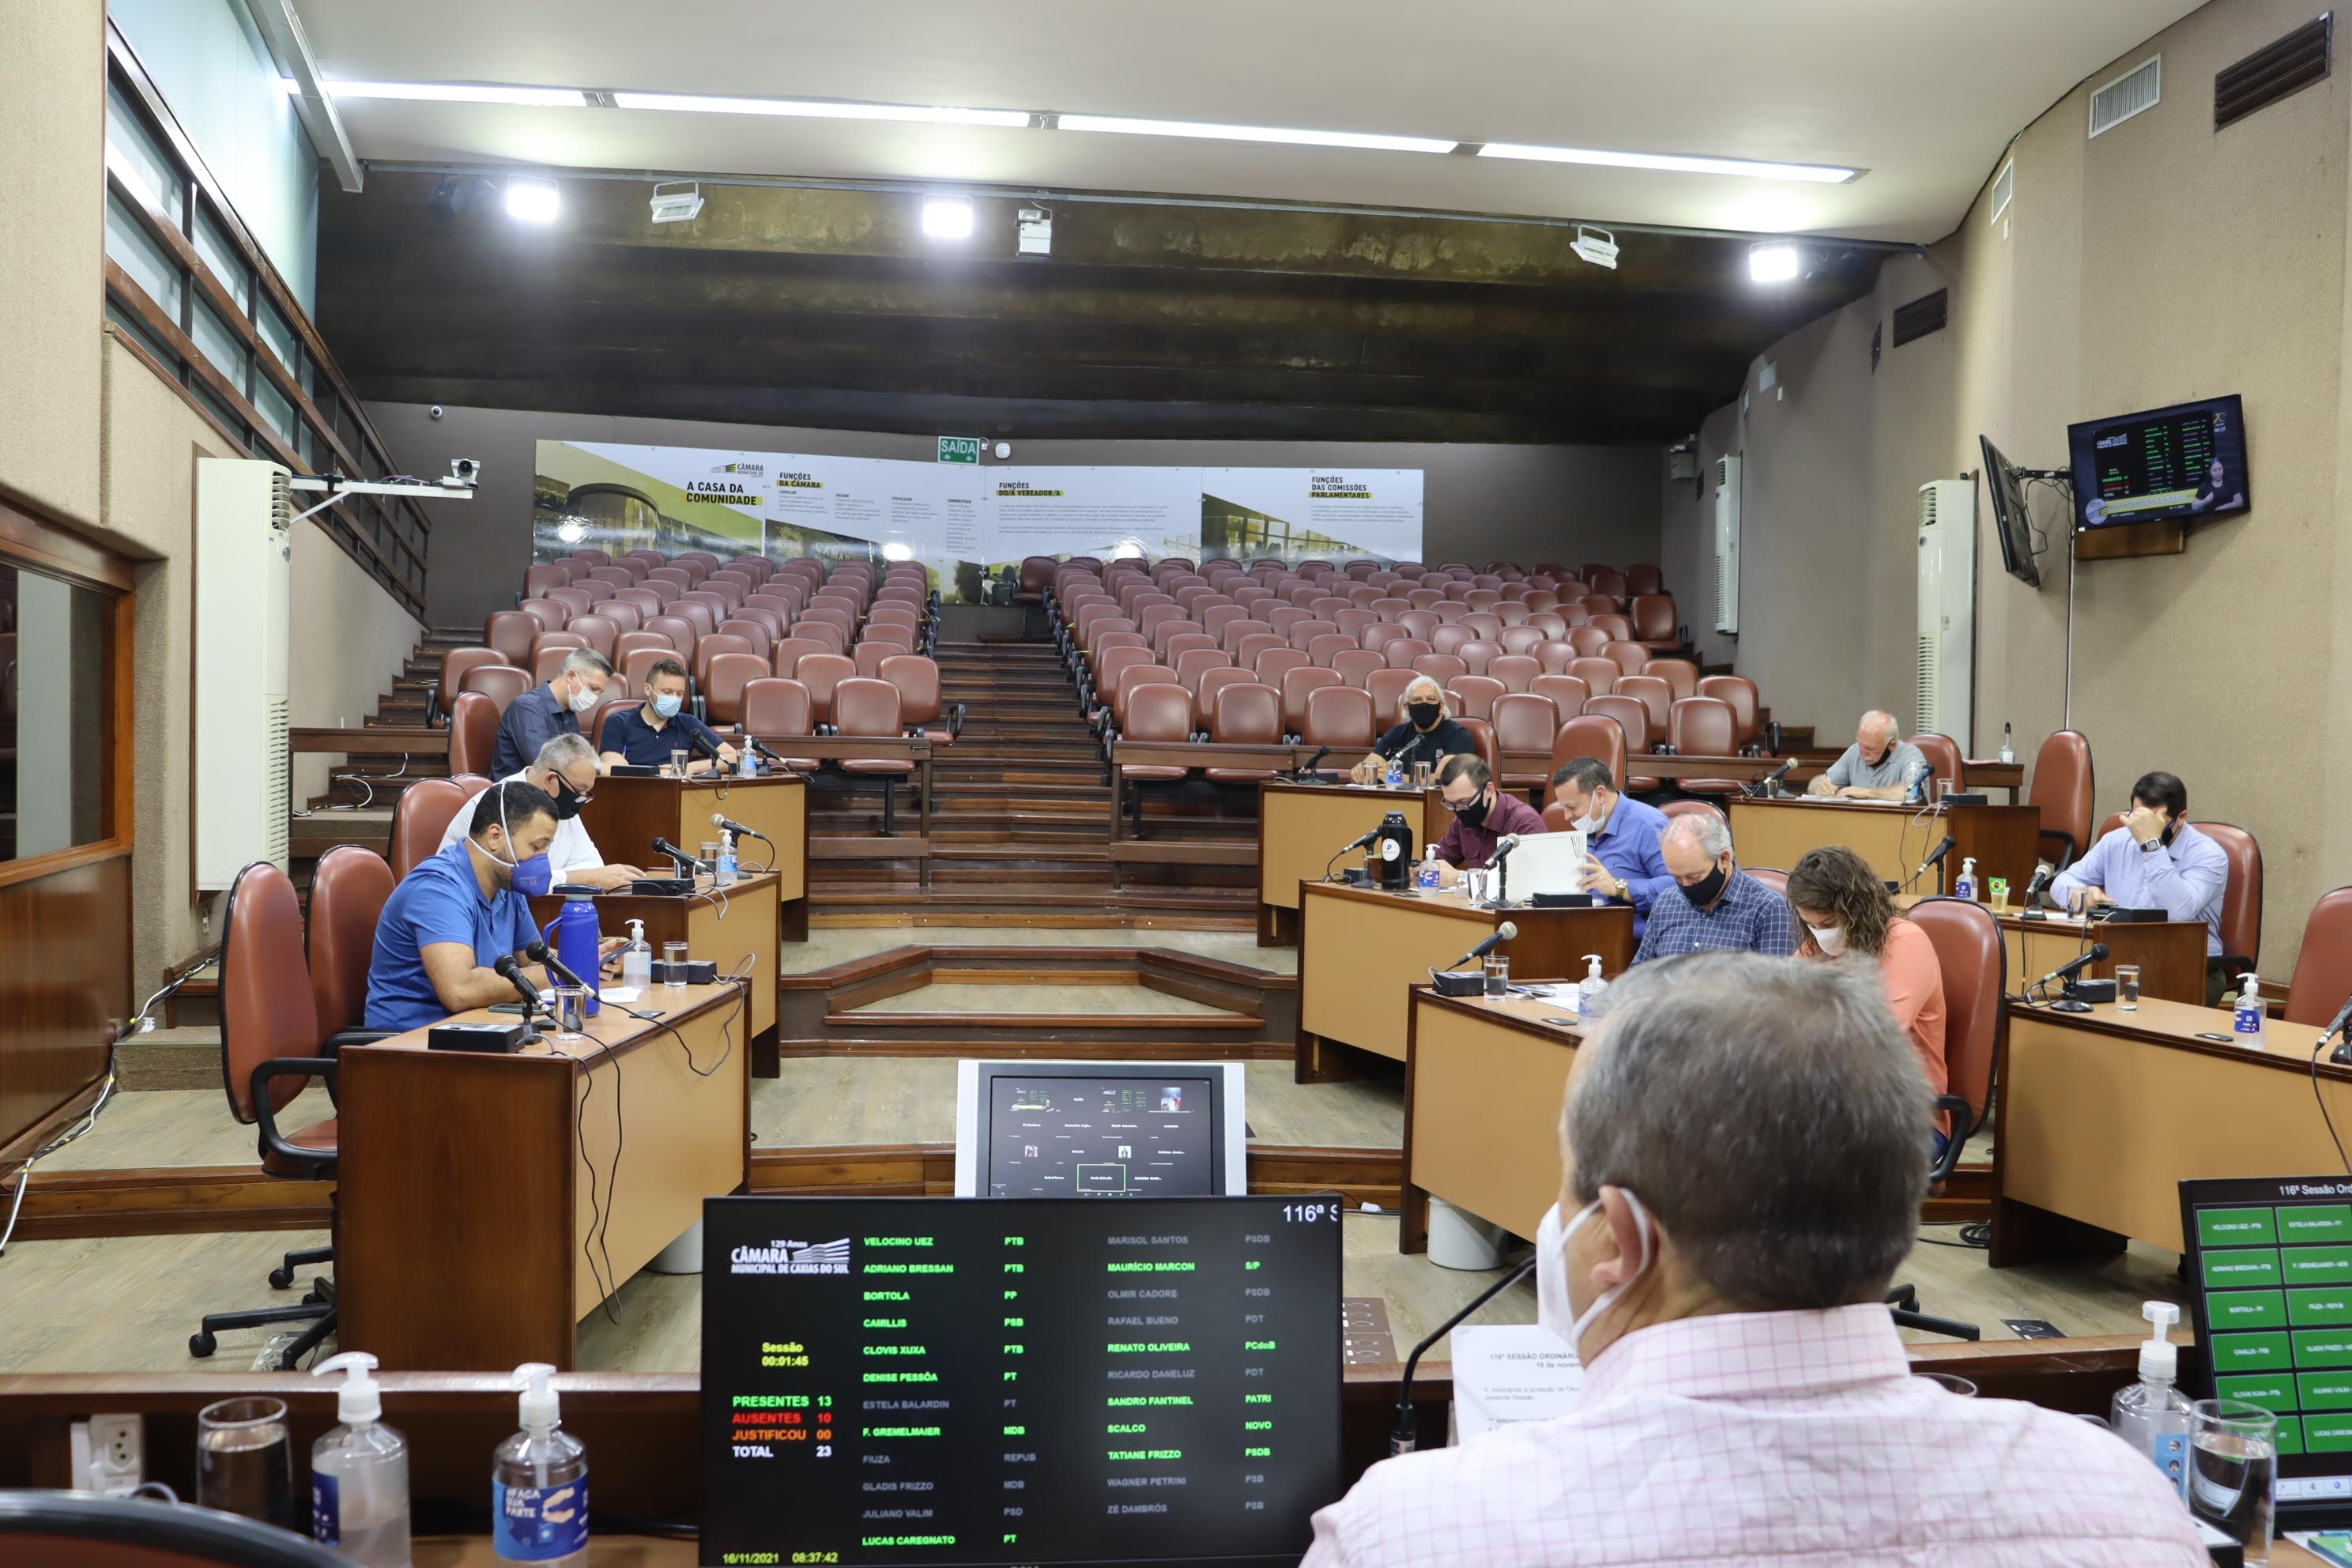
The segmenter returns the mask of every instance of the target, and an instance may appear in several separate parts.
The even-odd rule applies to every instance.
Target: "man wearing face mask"
[[[1564,764],[1552,780],[1555,800],[1570,814],[1574,828],[1588,834],[1582,891],[1634,908],[1636,939],[1643,934],[1657,898],[1675,884],[1663,858],[1661,837],[1669,818],[1654,808],[1619,794],[1611,769],[1597,758],[1579,757]]]
[[[371,959],[364,1023],[369,1029],[404,1031],[433,1024],[451,1015],[517,999],[516,990],[493,966],[502,955],[519,955],[540,936],[528,900],[547,891],[554,881],[548,853],[557,831],[556,804],[545,792],[528,783],[507,780],[486,790],[476,801],[465,837],[416,865],[394,890],[381,912]]]
[[[512,782],[527,783],[545,793],[552,802],[559,823],[549,853],[556,885],[583,885],[604,889],[624,889],[647,873],[632,865],[606,865],[579,815],[594,792],[599,775],[596,754],[583,736],[560,733],[542,745],[531,766],[514,775]],[[481,798],[478,794],[461,805],[446,830],[439,847],[447,850],[469,835],[476,803]]]
[[[1384,775],[1390,760],[1401,763],[1409,780],[1417,763],[1426,763],[1435,769],[1447,756],[1475,753],[1479,748],[1471,732],[1446,714],[1444,691],[1433,679],[1423,676],[1407,686],[1402,697],[1402,721],[1377,740],[1372,753],[1355,764],[1351,776],[1360,784],[1376,783]]]
[[[1436,779],[1443,802],[1454,815],[1454,822],[1435,846],[1442,886],[1454,886],[1465,868],[1486,868],[1500,839],[1512,835],[1541,834],[1549,831],[1541,816],[1516,795],[1499,789],[1484,760],[1475,754],[1448,756],[1438,769]]]
[[[1576,1050],[1561,1124],[1563,1185],[1536,1237],[1538,1321],[1583,1358],[1586,1383],[1573,1412],[1377,1464],[1341,1501],[1317,1513],[1306,1568],[1604,1568],[1664,1563],[1895,1568],[1930,1561],[1948,1568],[2193,1568],[2210,1562],[2175,1487],[2143,1456],[2073,1416],[2008,1400],[1957,1397],[1912,1373],[1882,1295],[1915,1241],[1927,1170],[1918,1142],[1930,1098],[1871,976],[1838,964],[1790,964],[1751,954],[1707,952],[1617,981],[1610,1013]]]
[[[1705,949],[1748,950],[1780,957],[1792,956],[1798,949],[1798,922],[1786,899],[1739,869],[1735,860],[1728,824],[1713,812],[1672,818],[1660,837],[1661,856],[1675,883],[1655,900],[1633,964]]]
[[[1902,801],[1927,764],[1918,748],[1900,739],[1897,722],[1891,713],[1874,710],[1863,716],[1854,743],[1807,787],[1809,795],[1864,800]]]
[[[2133,785],[2130,809],[2124,821],[2053,881],[2046,896],[2054,906],[2079,913],[2111,906],[2164,909],[2172,921],[2202,921],[2207,926],[2207,1002],[2217,1005],[2226,986],[2220,929],[2228,878],[2228,858],[2221,846],[2185,820],[2187,796],[2184,782],[2169,773],[2154,772],[2142,775]]]
[[[549,739],[559,733],[579,734],[583,720],[591,715],[604,693],[613,670],[610,661],[592,648],[574,649],[551,681],[513,700],[501,719],[492,759],[492,774],[503,778],[525,769]]]
[[[1801,858],[1787,878],[1787,898],[1807,932],[1798,955],[1809,960],[1874,964],[1889,1009],[1910,1040],[1932,1095],[1945,1094],[1948,1084],[1945,1038],[1947,1010],[1940,963],[1932,940],[1921,927],[1898,913],[1878,874],[1852,848],[1837,846],[1812,849]],[[1941,1155],[1949,1137],[1949,1115],[1938,1111],[1931,1142],[1931,1157]]]
[[[715,751],[722,766],[733,766],[739,757],[736,747],[721,741],[706,723],[683,710],[688,683],[685,666],[674,658],[655,661],[646,671],[643,704],[635,709],[619,708],[606,716],[599,742],[602,763],[607,767],[618,763],[667,767],[676,750],[689,752],[688,773],[700,774],[711,769],[710,752]]]

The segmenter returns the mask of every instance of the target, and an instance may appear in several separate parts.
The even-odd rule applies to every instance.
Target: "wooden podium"
[[[1363,856],[1342,857],[1343,847],[1378,825],[1391,810],[1403,813],[1421,844],[1434,843],[1451,827],[1452,815],[1444,805],[1438,792],[1339,784],[1317,786],[1271,779],[1260,785],[1257,862],[1259,877],[1258,946],[1297,944],[1301,883],[1320,882],[1337,860],[1360,865]]]
[[[668,867],[651,847],[657,836],[692,855],[720,833],[709,820],[714,814],[725,816],[766,837],[772,847],[772,865],[760,865],[759,858],[768,847],[752,839],[739,847],[745,870],[772,870],[778,878],[781,941],[806,941],[808,834],[807,784],[799,774],[779,771],[747,779],[721,775],[689,778],[604,776],[581,817],[607,861],[644,867],[653,876],[668,876]]]
[[[773,1078],[779,1076],[777,1023],[780,964],[777,875],[771,872],[748,875],[728,889],[705,888],[692,894],[654,896],[617,892],[599,894],[593,900],[603,937],[627,936],[631,921],[642,921],[645,941],[657,960],[667,942],[687,942],[691,959],[713,961],[721,977],[741,971],[751,985],[751,1052],[754,1077]],[[567,900],[551,893],[531,900],[533,918],[543,927],[556,917]],[[657,995],[631,1004],[640,1009],[661,1005]],[[600,981],[600,989],[616,983],[609,973]]]

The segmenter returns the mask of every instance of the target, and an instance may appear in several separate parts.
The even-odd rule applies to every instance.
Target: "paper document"
[[[1451,1336],[1454,1441],[1465,1441],[1487,1431],[1522,1421],[1549,1419],[1566,1414],[1575,1406],[1584,1384],[1584,1372],[1577,1354],[1558,1337],[1537,1324],[1457,1328]]]

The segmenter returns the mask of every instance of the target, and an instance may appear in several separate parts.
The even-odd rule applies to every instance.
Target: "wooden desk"
[[[1631,907],[1486,910],[1453,891],[1409,896],[1336,884],[1307,883],[1301,888],[1297,1078],[1301,1083],[1352,1075],[1360,1066],[1332,1047],[1349,1047],[1402,1062],[1407,1058],[1410,986],[1426,983],[1430,968],[1452,963],[1507,920],[1517,926],[1518,936],[1496,951],[1510,958],[1513,979],[1535,981],[1581,977],[1585,953],[1600,953],[1605,973],[1615,974],[1629,965],[1635,947]]]
[[[1415,832],[1417,845],[1437,841],[1452,825],[1452,813],[1444,808],[1437,792],[1338,785],[1318,786],[1270,780],[1260,785],[1257,859],[1259,877],[1258,945],[1294,945],[1297,941],[1300,884],[1320,880],[1342,847],[1375,827],[1390,811],[1402,811]]]
[[[1558,1196],[1561,1180],[1558,1129],[1566,1084],[1580,1037],[1579,1028],[1543,1021],[1572,1016],[1561,1002],[1523,997],[1442,998],[1424,984],[1411,988],[1406,1067],[1403,1168],[1400,1252],[1425,1252],[1429,1198],[1433,1194],[1521,1237],[1533,1237],[1545,1210]]]
[[[1906,882],[1948,832],[1958,840],[1953,851],[1913,890],[1941,891],[1968,858],[1976,859],[1978,878],[2006,877],[2016,899],[2030,882],[2038,855],[2039,814],[2033,806],[1999,805],[1946,807],[1922,816],[1923,808],[1892,804],[1795,796],[1770,800],[1732,799],[1729,816],[1740,865],[1790,869],[1810,849],[1836,844],[1852,847],[1885,879]]]
[[[677,1032],[606,1006],[588,1026],[589,1040],[502,1056],[428,1050],[423,1030],[342,1051],[338,1279],[341,1333],[394,1369],[505,1370],[528,1360],[574,1366],[577,1322],[700,1217],[702,1198],[740,1190],[749,1174],[749,1063],[740,984],[657,990],[646,1000]]]
[[[733,887],[686,895],[646,896],[617,892],[601,894],[593,900],[604,937],[628,936],[630,920],[643,921],[645,940],[657,960],[667,942],[686,942],[692,959],[715,961],[721,976],[735,973],[749,960],[745,973],[751,986],[751,1043],[754,1076],[774,1078],[779,1073],[777,1027],[780,969],[780,876],[772,871],[740,878]],[[553,919],[566,900],[550,895],[531,900],[533,916],[543,927]]]
[[[2112,979],[2116,964],[2139,964],[2143,995],[2201,1006],[2204,998],[2207,928],[2202,921],[2101,923],[2086,937],[2081,920],[2046,910],[2043,919],[2025,920],[2013,898],[2009,912],[1996,914],[2003,942],[2006,991],[2014,994],[2073,960],[2095,942],[2107,945],[2111,956],[2084,971],[2084,978]],[[1916,895],[1904,895],[1895,901],[1906,909],[1919,901]]]
[[[1192,770],[1213,768],[1292,772],[1328,748],[1282,743],[1256,744],[1121,740],[1112,742],[1106,855],[1112,868],[1114,889],[1123,885],[1123,867],[1128,864],[1192,864],[1248,865],[1249,846],[1230,840],[1162,839],[1129,837],[1133,826],[1124,818],[1129,804],[1123,765],[1174,766]],[[1326,753],[1324,773],[1335,759]]]
[[[772,868],[778,877],[781,941],[805,941],[807,929],[808,794],[806,780],[790,772],[776,772],[753,779],[704,776],[682,781],[666,777],[602,777],[581,819],[608,860],[645,867],[652,875],[667,876],[668,868],[650,845],[659,836],[689,854],[698,853],[700,844],[719,837],[709,817],[716,812],[766,836],[774,847]],[[769,847],[752,839],[739,847],[745,865],[759,865]]]
[[[2127,1237],[2177,1252],[2182,1246],[2178,1182],[2183,1179],[2296,1175],[2338,1171],[2343,1165],[2315,1097],[2312,1026],[2270,1022],[2263,1050],[2198,1039],[2199,1031],[2231,1035],[2229,1011],[2146,997],[2136,1015],[2103,1004],[2082,1015],[2011,1005],[1998,1075],[1990,1262],[1995,1268],[2084,1253],[2120,1251]],[[2316,1081],[2339,1132],[2352,1140],[2352,1068],[2328,1063],[2322,1053]]]

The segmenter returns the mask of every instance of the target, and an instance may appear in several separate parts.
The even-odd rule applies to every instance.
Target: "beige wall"
[[[291,555],[292,606],[289,646],[298,653],[289,676],[289,723],[293,726],[359,726],[373,713],[421,638],[423,628],[332,538],[312,521],[297,527]],[[296,801],[308,801],[327,792],[329,782],[329,758],[296,756],[291,785]],[[334,798],[348,805],[360,797],[348,788]]]
[[[2339,498],[2352,500],[2352,433],[2346,425],[2348,89],[2335,78],[2217,133],[2210,119],[2212,73],[2310,18],[2286,0],[2216,0],[2116,63],[2164,54],[2165,101],[2094,141],[2085,141],[2088,85],[2069,95],[2016,139],[2016,199],[1998,226],[1982,195],[1956,232],[1923,257],[1889,262],[1872,298],[1795,332],[1761,357],[1778,362],[1782,395],[1754,393],[1706,422],[1701,458],[1736,450],[1747,458],[1743,625],[1735,657],[1779,717],[1840,737],[1866,705],[1914,712],[1912,510],[1919,484],[1978,470],[1979,432],[2024,467],[2064,467],[2068,423],[2225,393],[2245,395],[2253,503],[2247,516],[2198,529],[2182,555],[2083,563],[2074,605],[2073,721],[2092,741],[2103,816],[2143,771],[2169,768],[2188,781],[2193,813],[2254,831],[2265,854],[2264,973],[2285,979],[2311,903],[2352,873],[2352,834],[2325,807],[2332,764],[2352,761],[2352,659],[2338,658],[2330,612],[2352,581]],[[2066,714],[2067,537],[2048,499],[2034,509],[2052,531],[2039,593],[2005,575],[1979,484],[1976,751],[1989,754],[2009,721],[2025,756]],[[1711,551],[1711,500],[1668,480],[1661,515],[1665,562],[1704,563]],[[1944,285],[1951,289],[1951,325],[1869,363],[1869,335],[1900,304]]]

